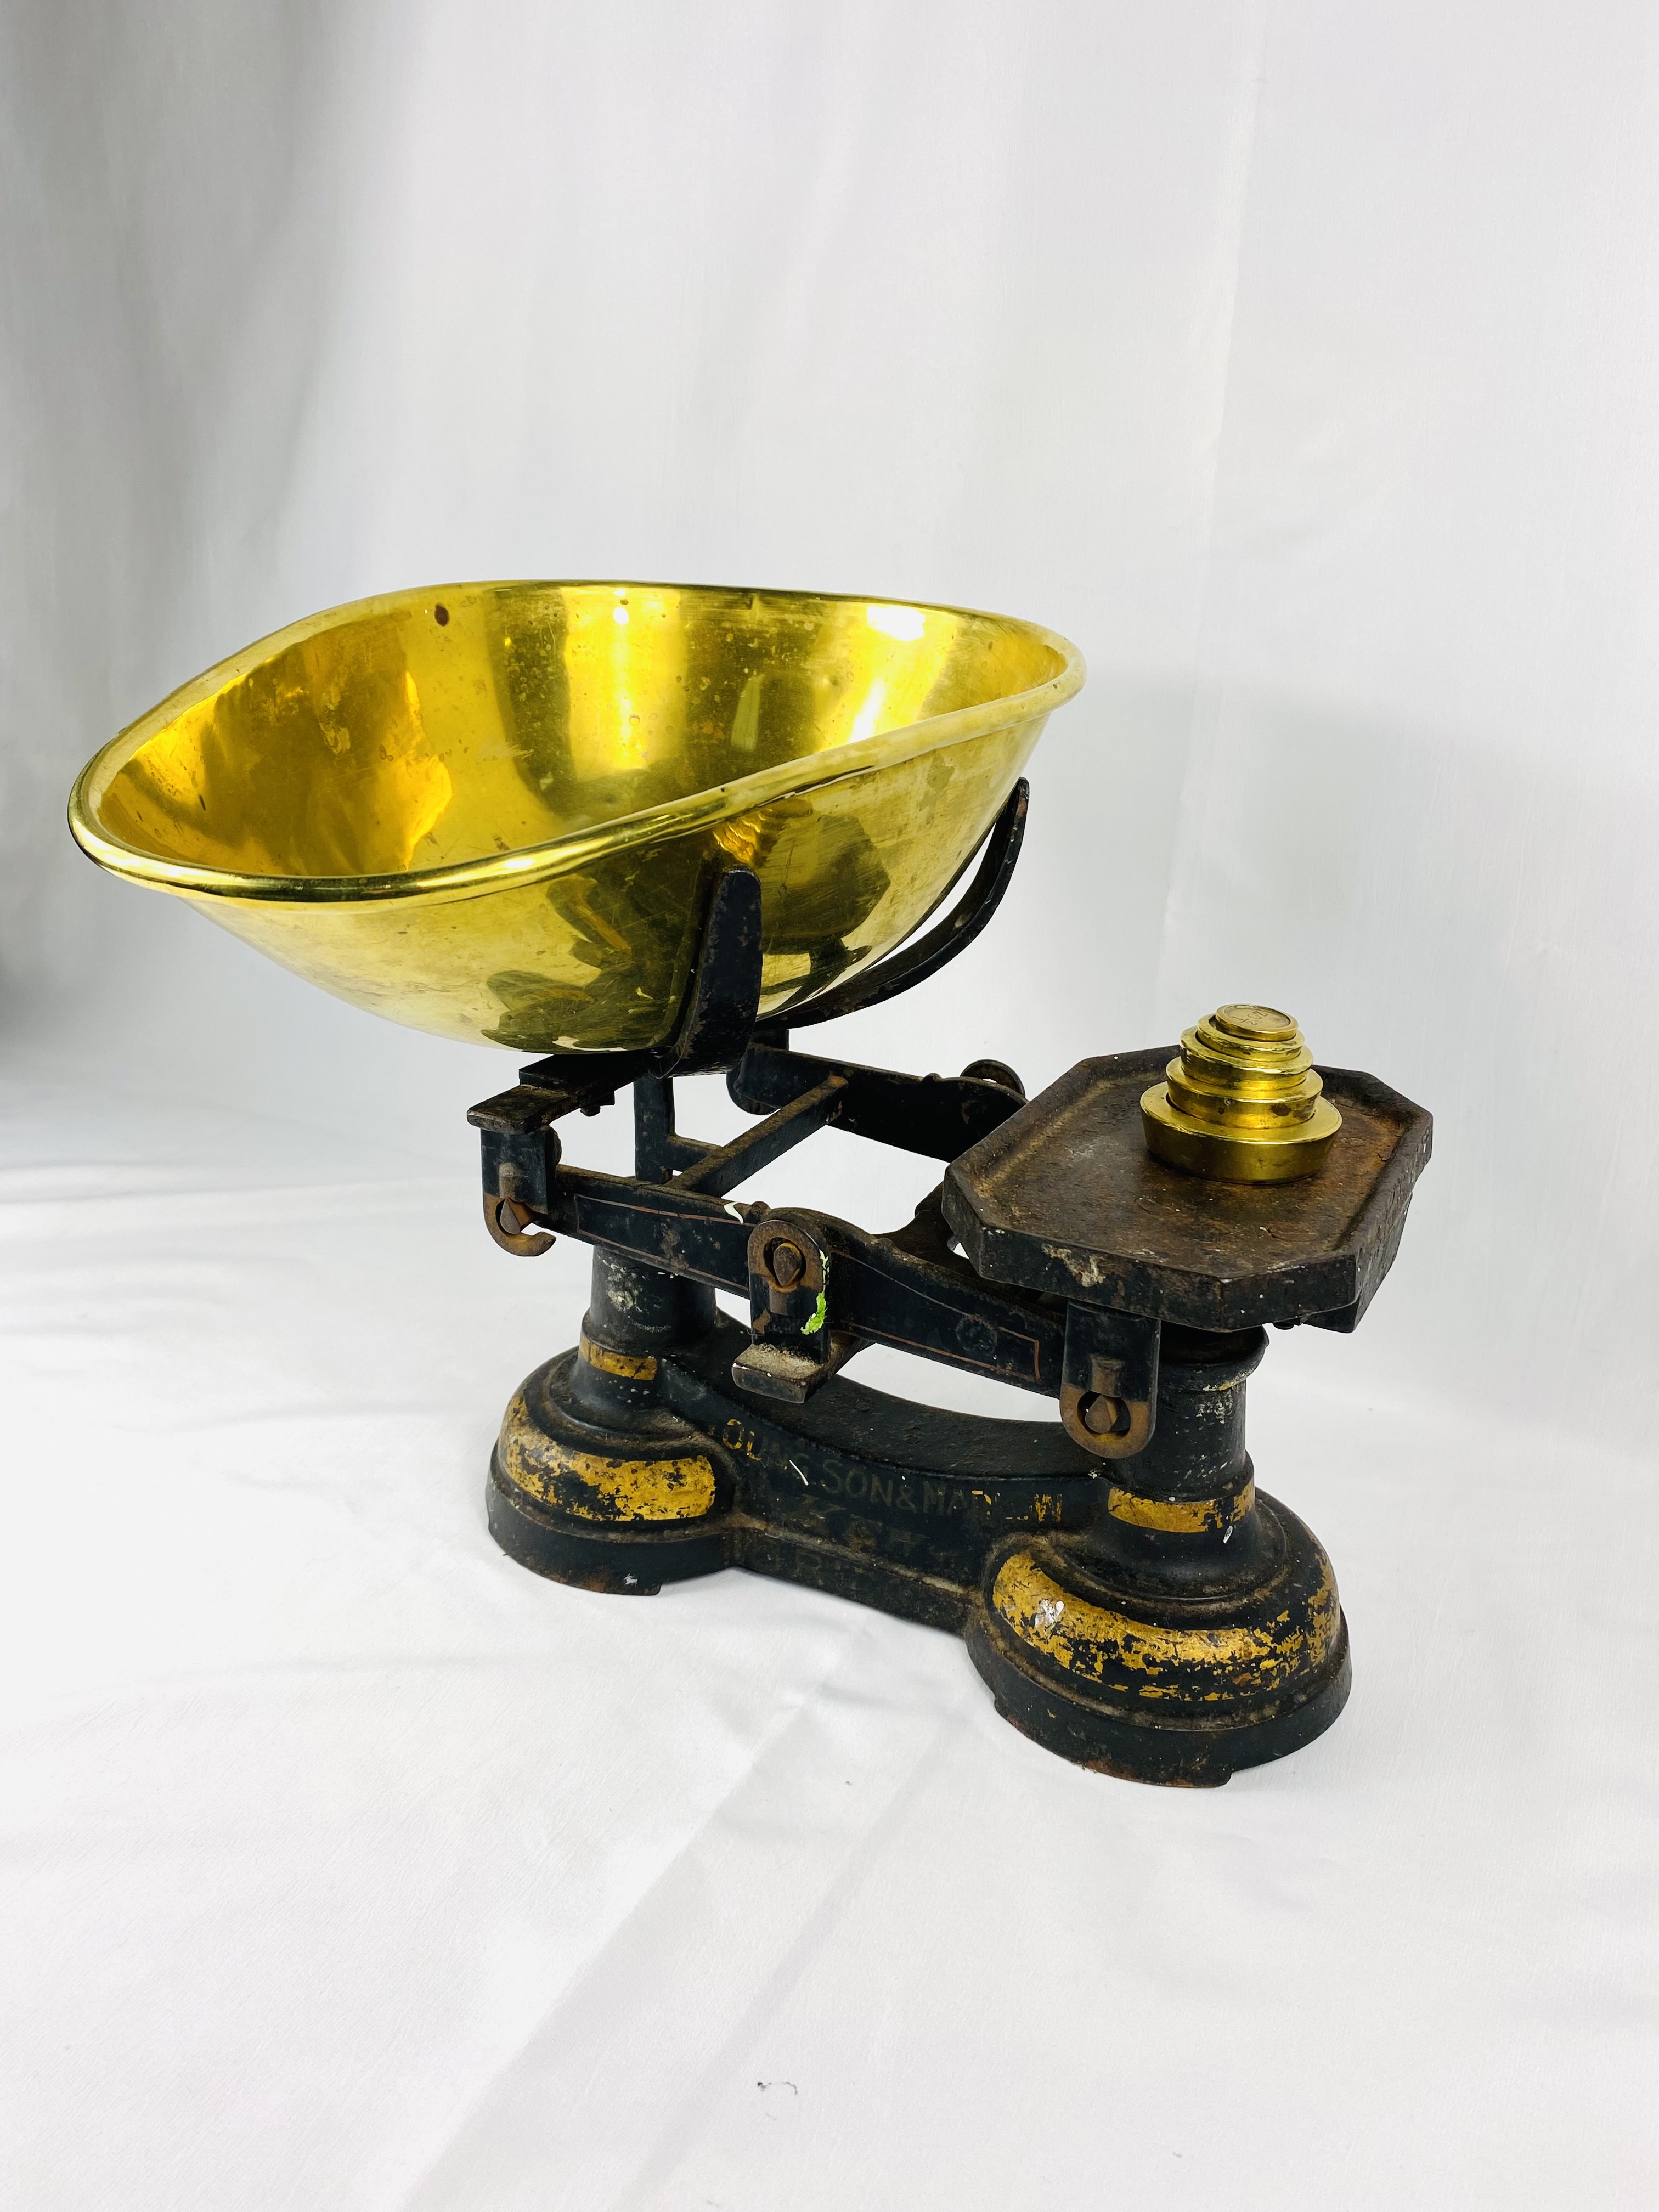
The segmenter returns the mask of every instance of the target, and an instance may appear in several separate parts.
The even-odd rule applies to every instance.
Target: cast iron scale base
[[[505,1249],[532,1257],[562,1231],[595,1247],[592,1299],[580,1346],[536,1371],[511,1402],[490,1469],[489,1524],[504,1550],[535,1571],[592,1589],[641,1594],[731,1565],[797,1581],[963,1634],[1002,1712],[1031,1737],[1078,1763],[1151,1782],[1211,1785],[1310,1741],[1340,1713],[1349,1688],[1348,1635],[1328,1558],[1303,1522],[1256,1488],[1244,1437],[1245,1382],[1264,1352],[1266,1324],[1353,1328],[1391,1264],[1431,1135],[1427,1114],[1365,1074],[1319,1070],[1343,1124],[1322,1166],[1302,1181],[1250,1184],[1204,1179],[1154,1159],[1143,1138],[1139,1102],[1170,1048],[1083,1061],[1034,1101],[998,1063],[923,1079],[795,1052],[781,1028],[762,1022],[759,884],[736,867],[714,882],[700,958],[675,1046],[657,1055],[552,1056],[469,1115],[482,1133],[485,1222]],[[816,1212],[736,1203],[726,1195],[817,1128],[831,1126],[946,1163],[943,1180],[902,1231],[878,1237]],[[1018,786],[960,906],[915,945],[795,1013],[794,1027],[844,1014],[922,981],[973,939],[998,903],[1018,853],[1027,795]],[[1058,1400],[1061,1419],[998,1420],[936,1410],[862,1387],[838,1372],[859,1349],[881,1342]],[[599,1109],[632,1085],[636,1173],[615,1178],[564,1164],[555,1123]],[[718,1068],[756,1125],[722,1147],[675,1130],[672,1075]],[[716,1288],[748,1297],[748,1328],[720,1315]]]

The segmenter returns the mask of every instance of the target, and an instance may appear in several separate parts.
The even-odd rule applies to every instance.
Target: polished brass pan
[[[997,816],[1051,712],[1083,683],[1081,655],[1065,640],[1030,623],[965,611],[820,594],[631,583],[527,581],[449,586],[366,599],[297,623],[198,677],[123,732],[82,772],[70,805],[72,832],[94,860],[127,879],[171,892],[332,994],[416,1028],[528,1052],[648,1048],[669,1036],[686,991],[708,882],[733,860],[752,867],[763,885],[763,1015],[775,1018],[856,973],[904,940],[942,899]]]

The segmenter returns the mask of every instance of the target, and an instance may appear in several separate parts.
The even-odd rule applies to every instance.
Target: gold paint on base
[[[1328,1566],[1304,1628],[1290,1629],[1288,1613],[1267,1626],[1175,1626],[1147,1622],[1079,1597],[1065,1588],[1027,1551],[1017,1551],[1003,1562],[992,1589],[992,1607],[1017,1638],[1070,1673],[1101,1681],[1109,1668],[1141,1674],[1139,1696],[1212,1702],[1262,1687],[1318,1667],[1334,1646],[1340,1618],[1337,1594]],[[1164,1681],[1170,1671],[1179,1669],[1180,1681]]]
[[[1242,1521],[1255,1504],[1254,1481],[1247,1481],[1240,1491],[1228,1496],[1193,1500],[1169,1501],[1142,1497],[1115,1486],[1108,1491],[1107,1510],[1112,1517],[1128,1525],[1169,1533],[1197,1534],[1218,1530]]]
[[[713,1511],[716,1502],[714,1470],[709,1459],[701,1453],[653,1457],[620,1457],[576,1449],[531,1421],[522,1390],[513,1399],[502,1426],[497,1458],[505,1480],[538,1502],[579,1519],[607,1523],[678,1523],[702,1518]]]
[[[658,1362],[654,1355],[630,1355],[611,1350],[591,1339],[584,1330],[580,1338],[580,1353],[583,1360],[598,1370],[619,1378],[642,1381],[654,1380],[658,1370]]]
[[[1143,1126],[1148,1150],[1165,1164],[1200,1176],[1248,1182],[1286,1181],[1309,1174],[1321,1164],[1341,1125],[1341,1116],[1326,1098],[1300,1029],[1291,1017],[1271,1007],[1231,1003],[1183,1033],[1180,1054],[1167,1066],[1165,1083],[1149,1087],[1141,1098]]]

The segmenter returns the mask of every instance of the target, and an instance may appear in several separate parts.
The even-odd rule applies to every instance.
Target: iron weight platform
[[[1257,1487],[1245,1440],[1245,1391],[1272,1325],[1353,1329],[1391,1265],[1432,1133],[1428,1114],[1366,1074],[1322,1068],[1302,1086],[1324,1097],[1318,1166],[1290,1180],[1243,1182],[1170,1164],[1151,1150],[1150,1108],[1172,1048],[1085,1060],[1033,1101],[1000,1063],[922,1078],[798,1052],[783,1028],[760,1023],[760,884],[737,866],[716,879],[676,1042],[656,1054],[561,1054],[526,1066],[516,1087],[479,1105],[485,1224],[503,1249],[533,1257],[564,1233],[594,1247],[592,1297],[579,1346],[531,1375],[509,1405],[489,1474],[489,1525],[504,1551],[538,1573],[587,1588],[639,1595],[729,1565],[797,1581],[962,1635],[1001,1713],[1041,1744],[1083,1765],[1148,1782],[1205,1786],[1301,1747],[1337,1718],[1350,1687],[1348,1635],[1328,1559],[1301,1520]],[[831,1126],[944,1163],[943,1179],[901,1231],[878,1236],[814,1211],[735,1202],[727,1195],[818,1128]],[[794,1013],[793,1029],[874,1004],[924,980],[971,942],[995,909],[1018,859],[1028,794],[1018,785],[958,907],[912,947]],[[840,1370],[869,1344],[884,1344],[1058,1401],[1060,1419],[1002,1420],[941,1411],[861,1386]],[[565,1163],[556,1124],[599,1109],[633,1088],[635,1174],[608,1176]],[[719,1069],[755,1124],[731,1145],[707,1145],[676,1129],[673,1077]],[[1288,1053],[1295,1024],[1273,1015],[1257,1054]],[[747,1328],[719,1313],[720,1289],[749,1299]]]

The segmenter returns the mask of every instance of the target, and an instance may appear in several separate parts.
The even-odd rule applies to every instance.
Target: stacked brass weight
[[[1322,1164],[1341,1123],[1341,1116],[1326,1097],[1299,1027],[1291,1017],[1276,1009],[1252,1004],[1228,1004],[1182,1034],[1181,1054],[1166,1067],[1166,1081],[1146,1091],[1140,1103],[1148,1150],[1169,1165],[1205,1176],[1245,1182],[1282,1182],[1307,1175]]]

